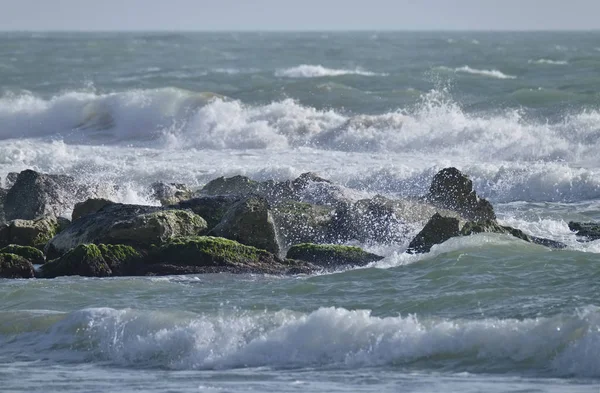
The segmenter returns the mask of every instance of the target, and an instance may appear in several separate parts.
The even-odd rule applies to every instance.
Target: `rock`
[[[333,208],[326,206],[316,205],[303,202],[291,201],[288,200],[273,207],[271,211],[279,236],[285,247],[295,244],[302,243],[323,243],[328,241]]]
[[[184,184],[174,183],[154,182],[150,187],[152,193],[152,197],[159,201],[162,206],[172,205],[185,200],[191,199],[194,193]]]
[[[407,252],[412,254],[429,252],[433,245],[440,244],[452,238],[460,235],[459,224],[459,219],[452,217],[445,217],[436,212],[431,218],[424,227],[409,244]]]
[[[238,176],[240,175],[228,178],[220,177],[211,181],[202,188],[201,194],[208,195],[234,195],[243,196],[259,192],[260,187],[260,183],[252,180],[244,176]]]
[[[112,275],[112,271],[102,256],[100,249],[95,244],[82,244],[74,248],[58,259],[48,262],[40,268],[40,274],[42,278],[52,278],[64,276],[108,277]]]
[[[308,172],[302,174],[292,182],[293,188],[299,191],[304,189],[310,185],[310,183],[316,183],[314,182],[332,184],[331,181],[325,179],[312,172]]]
[[[442,170],[435,175],[426,198],[430,203],[443,208],[458,212],[466,219],[475,221],[484,220],[494,220],[496,217],[492,206],[487,200],[479,198],[473,188],[472,181],[453,166]]]
[[[145,249],[154,244],[159,244],[175,237],[203,234],[207,228],[206,221],[201,217],[187,210],[167,209],[157,207],[119,204],[112,204],[106,206],[96,213],[86,215],[76,220],[66,229],[53,238],[47,248],[47,254],[51,252],[60,255],[81,244],[123,244]]]
[[[25,170],[20,173],[17,178],[15,183],[7,194],[4,208],[7,220],[21,219],[32,220],[48,215],[57,217],[63,214],[66,210],[71,210],[75,202],[84,192],[83,188],[77,185],[72,177],[60,175],[51,175],[43,174],[30,170]]]
[[[111,270],[114,276],[118,276],[135,275],[136,266],[142,261],[142,254],[132,247],[123,245],[111,245],[99,244],[98,247],[104,260]]]
[[[0,254],[12,254],[17,255],[25,259],[35,265],[40,265],[45,263],[45,258],[43,252],[36,248],[28,246],[21,246],[13,244],[0,249]]]
[[[235,273],[286,274],[309,273],[317,269],[309,263],[294,261],[282,260],[272,253],[251,246],[247,246],[228,239],[206,236],[200,237],[191,237],[174,239],[152,250],[148,258],[148,262],[141,268],[140,273],[156,275],[181,274],[218,273],[224,272]]]
[[[320,177],[313,173],[309,172],[301,175],[291,183],[296,195],[295,198],[298,201],[321,205],[335,206],[342,202],[348,202],[349,200],[345,195],[344,188]]]
[[[568,226],[571,231],[576,232],[577,236],[585,237],[587,240],[592,241],[600,239],[600,224],[590,222],[586,223],[574,222],[572,221],[568,223]]]
[[[286,257],[292,259],[306,261],[318,266],[326,268],[337,268],[347,266],[364,266],[372,262],[382,260],[384,257],[367,252],[358,247],[345,246],[339,245],[321,245],[304,243],[292,246],[288,251]]]
[[[507,234],[528,242],[545,246],[550,248],[561,249],[566,248],[566,244],[552,240],[533,236],[525,234],[523,231],[507,226],[501,226],[494,220],[484,220],[486,221],[474,222],[466,222],[461,231],[461,235],[466,236],[478,233],[490,233]]]
[[[79,218],[88,214],[96,213],[103,208],[108,205],[114,204],[115,203],[107,199],[99,198],[92,198],[82,202],[76,203],[73,210],[72,217],[72,222]]]
[[[20,256],[14,254],[8,253],[0,253],[0,278],[16,279],[19,278],[35,278],[35,272],[32,263],[26,259]]]
[[[208,228],[211,229],[219,224],[227,212],[234,204],[240,200],[239,197],[230,195],[222,195],[218,196],[207,196],[195,198],[183,201],[177,204],[172,206],[172,208],[189,210],[202,217],[207,221]]]
[[[34,220],[14,220],[0,227],[0,247],[4,247],[12,244],[24,246],[29,246],[41,249],[58,233],[68,224],[68,220],[63,218],[51,217],[45,217]]]
[[[276,231],[273,219],[269,210],[269,205],[266,199],[262,197],[253,195],[234,204],[225,215],[220,223],[209,232],[209,235],[234,240],[240,243],[268,251],[275,254],[279,254],[280,248],[277,239]]]

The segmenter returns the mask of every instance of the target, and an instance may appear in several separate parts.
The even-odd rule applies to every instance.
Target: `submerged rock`
[[[12,244],[24,246],[29,246],[41,249],[58,233],[66,227],[69,222],[67,219],[54,217],[45,217],[34,220],[14,220],[0,227],[0,247],[4,247]]]
[[[83,202],[76,203],[73,210],[72,215],[72,222],[83,216],[97,212],[106,206],[116,203],[107,199],[101,198],[90,198]]]
[[[21,246],[13,244],[0,249],[0,254],[12,254],[17,255],[24,258],[30,262],[35,265],[40,265],[45,263],[45,259],[44,255],[42,251],[36,248],[28,246]]]
[[[600,224],[591,222],[586,223],[574,222],[572,221],[568,223],[569,230],[576,232],[576,236],[585,237],[587,240],[592,241],[600,239]]]
[[[249,246],[227,239],[207,236],[174,239],[152,250],[147,261],[142,268],[144,274],[169,275],[167,274],[217,273],[221,272],[238,273],[283,274],[310,273],[316,269],[311,264],[294,261],[282,260],[275,255],[264,250]]]
[[[487,200],[479,198],[473,188],[472,182],[469,178],[454,167],[450,167],[439,171],[434,177],[427,196],[427,200],[437,206],[460,213],[464,218],[475,221],[484,220],[494,220],[496,217],[492,206]]]
[[[494,220],[484,220],[486,221],[474,222],[466,222],[461,231],[461,235],[466,236],[479,233],[493,233],[510,235],[530,243],[541,245],[551,248],[560,249],[566,248],[566,245],[560,242],[548,239],[533,236],[525,234],[523,231],[509,226],[501,226]]]
[[[40,274],[42,278],[53,278],[61,276],[75,276],[98,277],[107,277],[112,275],[112,271],[107,263],[104,259],[100,250],[95,244],[82,244],[71,250],[61,257],[45,264],[40,269]]]
[[[459,223],[459,219],[452,217],[445,217],[437,213],[430,219],[422,230],[415,237],[410,243],[408,247],[407,252],[412,254],[429,252],[434,245],[442,243],[452,238],[460,235]]]
[[[305,261],[324,268],[337,268],[347,266],[364,266],[372,262],[381,261],[384,257],[367,252],[358,247],[338,245],[321,245],[304,243],[292,246],[288,251],[286,257],[292,259]]]
[[[76,220],[66,229],[53,238],[48,244],[47,252],[51,252],[61,255],[81,244],[124,244],[146,249],[155,244],[160,244],[173,238],[177,237],[203,234],[207,228],[206,221],[201,217],[187,210],[167,209],[148,206],[114,204],[106,206],[96,213],[86,215]]]
[[[9,253],[0,253],[0,278],[16,279],[19,278],[35,278],[35,272],[32,263],[26,259],[18,255],[13,254]]]
[[[268,251],[275,254],[279,254],[280,248],[277,239],[277,235],[273,219],[269,209],[269,204],[265,198],[258,196],[251,196],[238,202],[230,208],[219,224],[210,231],[211,236],[221,237],[237,241],[243,244],[251,246]]]

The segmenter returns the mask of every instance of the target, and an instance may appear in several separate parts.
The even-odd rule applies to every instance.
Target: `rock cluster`
[[[405,247],[405,241],[417,225],[425,225],[409,244],[407,253],[423,253],[451,238],[485,232],[507,234],[525,241],[555,248],[565,247],[561,243],[528,235],[517,229],[498,224],[492,205],[477,195],[470,179],[455,168],[446,168],[435,175],[428,193],[424,198],[395,200],[380,196],[359,200],[348,197],[344,188],[312,173],[306,173],[294,180],[258,182],[242,176],[215,179],[199,190],[193,191],[181,184],[155,183],[150,186],[151,193],[161,206],[126,205],[101,198],[95,186],[79,185],[70,176],[42,174],[31,170],[9,175],[5,183],[8,189],[0,189],[0,278],[49,278],[72,275],[99,277],[119,276],[216,273],[307,274],[324,269],[331,270],[351,266],[366,266],[384,258],[345,243],[376,243]],[[572,228],[588,238],[600,238],[599,225],[574,223]],[[64,211],[72,211],[72,221],[62,217]]]

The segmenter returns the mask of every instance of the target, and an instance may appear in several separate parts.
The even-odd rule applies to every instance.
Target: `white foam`
[[[372,316],[368,310],[348,310],[340,308],[322,308],[307,314],[285,311],[254,314],[234,312],[194,316],[129,310],[89,309],[73,313],[37,338],[31,338],[38,352],[58,347],[82,351],[97,358],[125,366],[166,367],[176,369],[200,369],[252,367],[361,367],[404,364],[431,359],[446,360],[458,371],[513,370],[525,363],[534,370],[559,376],[572,375],[587,377],[600,377],[600,363],[597,354],[600,349],[600,311],[591,306],[568,315],[523,320],[490,318],[478,320],[421,319],[415,316],[382,318]]]
[[[542,59],[533,60],[529,60],[528,63],[531,64],[551,65],[569,65],[568,61],[560,60],[556,60],[546,59],[542,58]]]
[[[511,75],[505,74],[498,70],[494,69],[489,70],[483,69],[478,69],[472,68],[467,65],[454,69],[455,72],[460,73],[464,73],[483,76],[500,79],[515,79],[518,77]]]
[[[363,70],[359,68],[349,69],[335,69],[323,67],[322,65],[311,65],[304,64],[294,67],[277,70],[274,75],[278,77],[297,78],[317,78],[331,76],[353,75],[370,76],[383,76],[386,74],[377,73]]]

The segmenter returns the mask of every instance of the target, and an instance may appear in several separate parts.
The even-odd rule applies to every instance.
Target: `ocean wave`
[[[348,69],[333,69],[324,67],[321,65],[311,65],[303,64],[298,66],[275,71],[275,76],[279,77],[296,78],[318,78],[332,76],[354,75],[367,76],[383,76],[387,74],[378,73],[362,70],[360,68]]]
[[[556,60],[546,59],[542,58],[542,59],[533,60],[529,60],[528,63],[530,64],[534,64],[553,65],[569,65],[568,61],[560,60]]]
[[[341,308],[322,308],[308,314],[286,311],[256,314],[224,311],[216,315],[196,315],[103,308],[77,311],[37,333],[29,331],[15,336],[10,340],[0,335],[4,352],[26,348],[33,351],[32,355],[57,356],[81,361],[100,360],[128,367],[150,367],[176,369],[223,369],[267,366],[277,368],[331,367],[352,368],[388,365],[409,366],[416,364],[424,368],[487,373],[531,372],[556,376],[600,377],[600,365],[597,354],[600,350],[600,312],[597,307],[590,306],[575,312],[552,317],[520,320],[487,318],[479,320],[422,319],[415,316],[381,318],[372,316],[369,310],[348,310]]]
[[[515,79],[518,77],[511,75],[505,74],[499,70],[493,69],[489,70],[481,69],[475,69],[470,67],[468,65],[457,68],[455,68],[453,72],[461,73],[465,73],[473,75],[477,75],[484,76],[492,78],[501,79]]]

